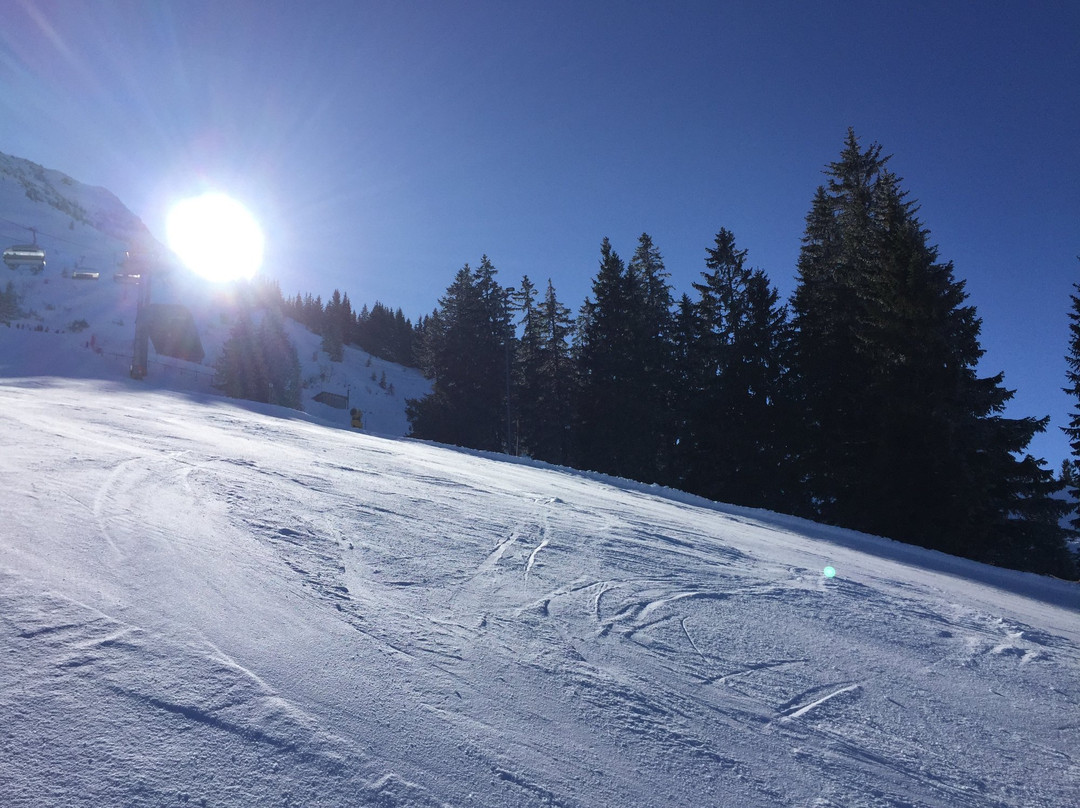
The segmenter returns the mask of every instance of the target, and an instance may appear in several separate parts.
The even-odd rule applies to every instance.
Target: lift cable
[[[0,222],[5,222],[11,225],[43,235],[49,238],[65,242],[88,251],[98,249],[97,247],[62,236],[57,235],[44,231],[39,228],[30,227],[15,221],[0,216]]]

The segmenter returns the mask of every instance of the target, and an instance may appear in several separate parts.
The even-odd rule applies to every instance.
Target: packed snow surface
[[[776,514],[733,508],[625,481],[331,427],[300,413],[188,393],[149,390],[135,382],[18,377],[0,380],[0,798],[4,806],[825,806],[1048,806],[1080,805],[1080,598],[1075,584],[985,566]]]

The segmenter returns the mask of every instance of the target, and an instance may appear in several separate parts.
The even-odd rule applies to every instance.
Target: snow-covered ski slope
[[[404,401],[430,389],[421,375],[347,347],[344,363],[330,363],[316,336],[288,321],[303,366],[305,414],[214,397],[208,381],[230,327],[231,290],[182,286],[207,355],[200,365],[153,354],[147,380],[128,379],[137,287],[112,281],[126,249],[160,246],[115,196],[17,158],[0,157],[0,248],[36,239],[49,253],[45,273],[0,267],[0,289],[11,279],[20,296],[20,314],[0,330],[0,806],[733,806],[1080,806],[1080,586],[972,563],[775,514],[737,509],[634,483],[407,441]],[[348,413],[315,402],[318,392],[345,394],[365,412],[365,434],[346,429]],[[99,280],[71,278],[74,269],[97,270]]]
[[[784,516],[731,508],[623,481],[327,427],[302,414],[189,393],[148,391],[137,383],[36,377],[0,379],[0,802],[5,806],[660,806],[1066,807],[1080,805],[1080,591],[1074,584],[993,568]]]

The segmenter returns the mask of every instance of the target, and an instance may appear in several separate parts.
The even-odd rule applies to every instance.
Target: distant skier
[[[362,412],[357,408],[351,408],[351,424],[353,428],[359,429],[363,429]]]

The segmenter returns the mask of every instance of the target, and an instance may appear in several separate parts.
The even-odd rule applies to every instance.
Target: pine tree
[[[606,238],[602,241],[600,269],[593,283],[593,299],[586,299],[579,316],[573,349],[579,374],[575,423],[576,464],[648,482],[662,482],[668,480],[673,428],[670,410],[674,351],[672,297],[663,260],[647,234],[643,234],[631,262],[625,266]]]
[[[497,283],[495,268],[484,255],[479,266],[475,271],[467,263],[458,273],[434,312],[423,323],[422,369],[433,381],[433,392],[422,399],[407,401],[407,411],[413,436],[485,450],[506,451],[512,443],[507,427],[508,395],[508,374],[514,348],[509,305],[509,292]]]
[[[873,412],[866,407],[867,382],[876,367],[876,358],[870,352],[878,342],[865,333],[869,322],[885,319],[871,316],[868,310],[879,298],[870,287],[877,279],[870,213],[873,180],[883,164],[877,144],[863,153],[851,132],[840,161],[830,165],[829,188],[819,187],[812,203],[798,265],[799,277],[792,303],[796,328],[795,353],[805,420],[802,460],[819,517],[847,523],[857,519],[853,512],[859,505],[858,485],[870,461],[870,436],[874,431]]]
[[[405,366],[416,367],[416,362],[413,339],[414,333],[412,323],[405,316],[400,307],[395,310],[392,333],[390,360]]]
[[[631,372],[623,350],[630,331],[627,315],[626,271],[624,263],[605,236],[601,245],[600,267],[593,281],[593,296],[586,298],[578,314],[573,344],[573,350],[580,383],[576,399],[573,432],[575,439],[574,466],[581,468],[617,472],[619,467],[618,447],[622,433],[620,422],[622,403],[632,392],[627,380]]]
[[[1077,505],[1080,501],[1080,282],[1073,286],[1076,293],[1070,295],[1071,302],[1068,350],[1066,357],[1067,367],[1066,377],[1069,384],[1063,390],[1074,399],[1078,406],[1070,414],[1068,426],[1062,428],[1069,439],[1071,455],[1063,464],[1062,479],[1072,503],[1070,523],[1075,530],[1080,530],[1080,510]]]
[[[246,310],[241,310],[228,338],[223,345],[221,353],[215,363],[214,387],[229,397],[253,400],[263,400],[267,390],[267,380],[258,349],[256,328]]]
[[[764,273],[745,266],[746,250],[737,250],[732,232],[722,228],[707,254],[702,282],[692,284],[700,297],[695,304],[686,299],[680,306],[681,346],[680,398],[686,402],[677,409],[684,413],[678,441],[678,484],[685,489],[722,501],[755,506],[778,507],[790,506],[794,481],[790,476],[782,422],[786,400],[786,357],[789,334],[786,311]]]
[[[828,521],[996,563],[1047,572],[1061,569],[1065,538],[1055,522],[1062,505],[1051,497],[1057,487],[1052,473],[1024,451],[1034,434],[1045,428],[1046,419],[1004,417],[1002,413],[1013,393],[1002,386],[1002,375],[978,379],[975,369],[983,352],[978,341],[981,323],[950,263],[940,261],[916,212],[876,144],[864,151],[850,130],[840,160],[830,165],[828,187],[818,188],[808,218],[793,301],[799,401],[803,414],[801,456],[815,515]]]
[[[702,329],[695,303],[685,292],[678,301],[673,319],[671,382],[674,393],[670,413],[670,427],[673,433],[670,484],[683,490],[708,496],[696,484],[695,457],[704,440],[702,427],[709,421],[701,416],[704,407],[700,400],[704,386],[701,356],[704,349],[700,342]]]
[[[560,464],[567,462],[571,447],[571,435],[574,398],[576,394],[578,382],[571,354],[571,338],[575,326],[570,310],[558,300],[554,286],[549,278],[540,312],[542,328],[542,360],[540,368],[541,378],[545,380],[543,391],[547,404],[540,432],[537,438],[538,456]]]
[[[539,313],[536,306],[537,289],[528,276],[523,276],[520,286],[513,294],[515,308],[521,315],[519,322],[521,334],[518,340],[512,372],[512,385],[516,400],[514,429],[516,441],[513,454],[537,457],[535,433],[544,414],[541,399],[542,380],[540,374],[542,334]]]
[[[272,309],[264,314],[260,323],[256,326],[248,310],[242,309],[215,365],[214,386],[227,396],[297,408],[301,405],[301,382],[300,363],[295,347],[286,333],[279,313]]]
[[[631,311],[633,328],[629,350],[639,364],[637,371],[638,393],[627,403],[629,422],[638,430],[639,440],[630,446],[634,453],[629,476],[639,480],[663,482],[670,481],[670,464],[674,438],[671,411],[673,400],[674,323],[672,291],[661,255],[648,234],[643,232],[627,269],[632,305]]]
[[[353,316],[347,295],[343,298],[339,290],[335,289],[330,300],[325,307],[321,332],[322,336],[322,350],[329,354],[330,360],[334,362],[342,362],[344,357],[344,346],[352,331]]]
[[[542,303],[537,304],[535,287],[526,275],[515,295],[522,329],[515,361],[514,380],[517,420],[517,436],[521,451],[531,457],[561,464],[567,461],[569,449],[569,436],[574,379],[568,339],[573,326],[569,310],[559,302],[550,278]]]
[[[267,395],[267,402],[299,410],[302,403],[301,367],[298,354],[294,344],[286,332],[281,315],[276,308],[272,308],[265,314],[259,327],[258,338],[267,375],[268,388]]]

